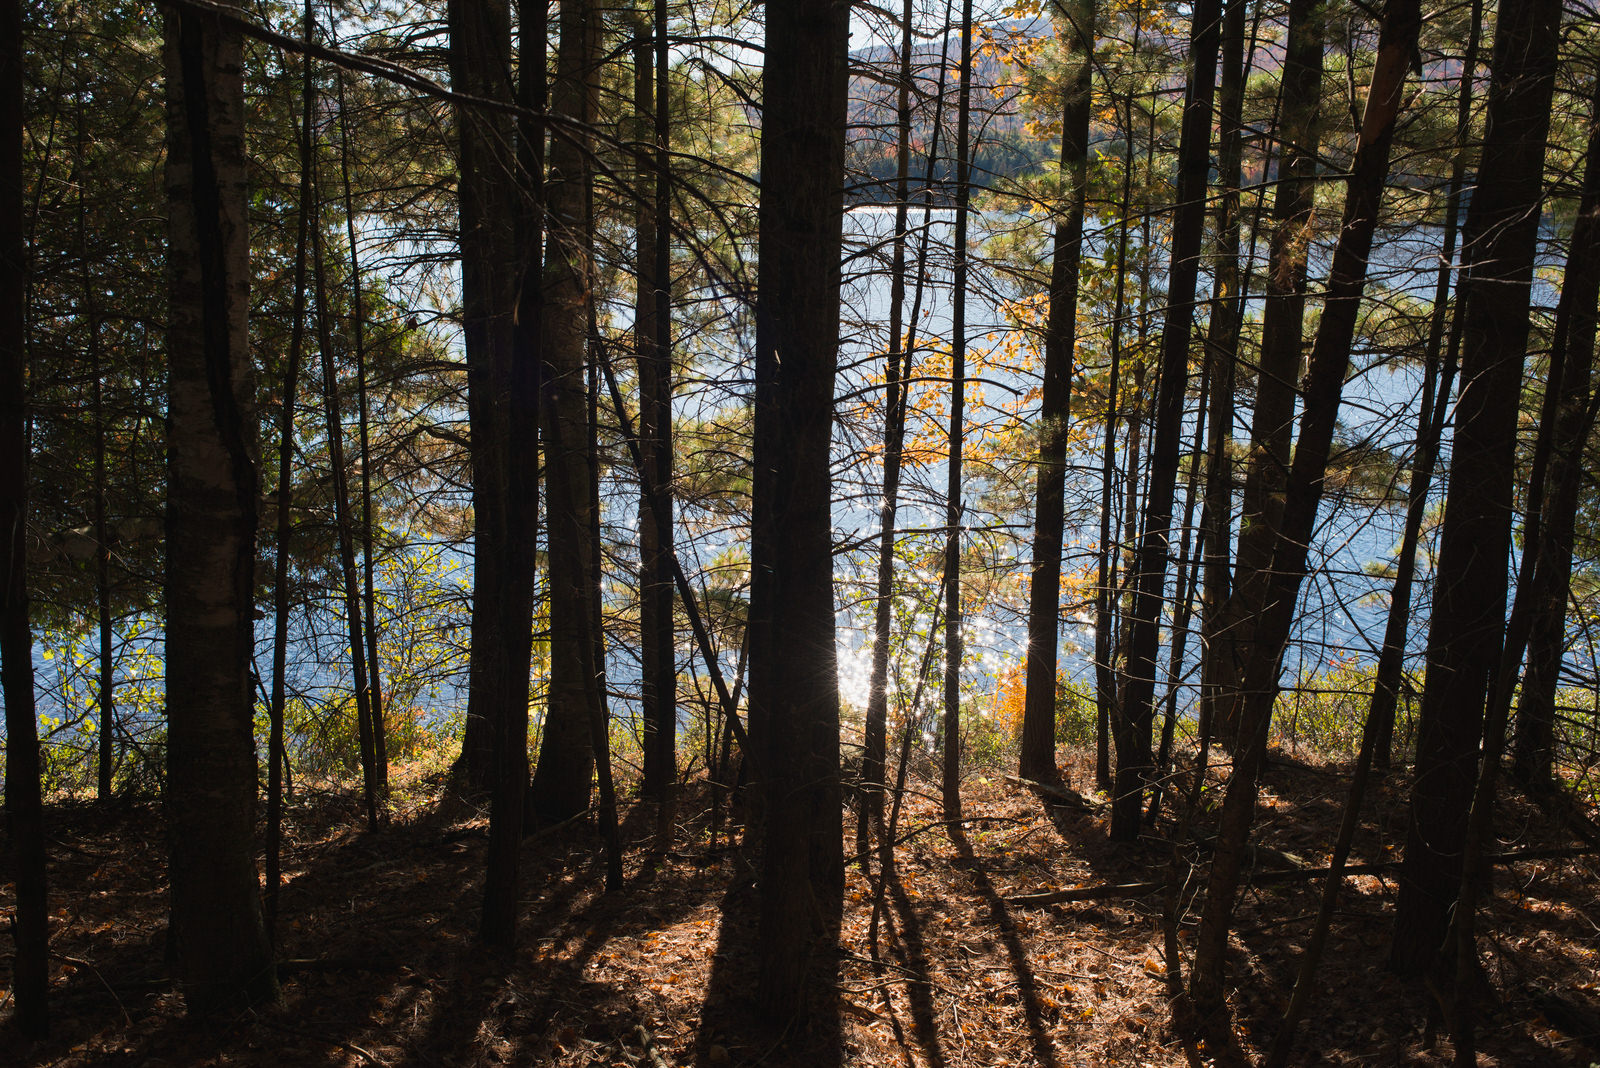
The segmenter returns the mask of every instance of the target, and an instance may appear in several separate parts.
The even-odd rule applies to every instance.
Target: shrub
[[[1353,757],[1358,753],[1376,679],[1376,665],[1362,662],[1356,657],[1345,658],[1333,657],[1321,671],[1303,670],[1297,683],[1279,693],[1274,709],[1273,734],[1280,744],[1308,747],[1324,755]],[[1403,677],[1392,748],[1397,760],[1405,759],[1414,749],[1417,693],[1410,679]]]

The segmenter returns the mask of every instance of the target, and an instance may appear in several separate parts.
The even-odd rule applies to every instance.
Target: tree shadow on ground
[[[989,922],[997,928],[1017,982],[1018,993],[1023,1009],[1033,1053],[1038,1063],[1046,1068],[1057,1068],[1059,1063],[1056,1048],[1042,1010],[1038,984],[1023,941],[1009,910],[976,856],[961,824],[952,824],[948,834],[957,852],[957,863],[966,869],[970,877],[973,889],[988,911]]]
[[[125,811],[53,811],[52,871],[54,902],[68,918],[58,925],[51,947],[63,964],[52,990],[55,1035],[47,1042],[21,1047],[11,1028],[0,1032],[0,1059],[8,1063],[76,1063],[75,1050],[93,1064],[195,1063],[222,1055],[231,1066],[303,1063],[343,1053],[367,1063],[419,1066],[480,1063],[500,1059],[536,1064],[564,1045],[614,1046],[640,1022],[636,992],[586,977],[585,972],[615,934],[675,918],[700,897],[705,879],[688,868],[654,872],[612,896],[600,894],[604,868],[599,835],[592,827],[574,826],[523,844],[524,909],[519,950],[509,960],[488,954],[475,942],[483,874],[484,830],[481,819],[444,828],[423,818],[370,836],[318,809],[296,825],[298,844],[286,849],[277,943],[281,1001],[235,1017],[198,1023],[185,1018],[164,957],[166,915],[165,846],[158,807],[136,806]],[[636,805],[622,831],[629,838],[651,822],[651,806]]]
[[[1303,760],[1275,750],[1265,766],[1252,838],[1256,861],[1241,885],[1227,964],[1236,1034],[1250,1035],[1262,1049],[1277,1036],[1326,881],[1322,876],[1285,884],[1252,879],[1262,871],[1326,866],[1347,796],[1351,766]],[[1392,873],[1346,878],[1318,974],[1318,991],[1296,1035],[1289,1063],[1419,1063],[1426,1019],[1436,1011],[1436,998],[1422,983],[1396,977],[1387,970],[1398,876]],[[1502,1063],[1588,1066],[1590,1058],[1569,1042],[1567,1050],[1538,1040],[1530,1024],[1538,1014],[1529,985],[1538,976],[1570,977],[1593,972],[1583,949],[1593,938],[1593,927],[1570,911],[1539,912],[1538,924],[1550,937],[1533,952],[1524,950],[1515,932],[1527,922],[1514,897],[1501,894],[1480,921],[1480,954],[1501,992],[1481,1001],[1477,1018],[1480,1051]],[[1409,782],[1395,774],[1369,785],[1349,864],[1397,861],[1404,841]],[[1502,797],[1495,826],[1518,829],[1520,843],[1500,842],[1494,849],[1566,845],[1522,802]],[[1538,895],[1560,897],[1565,887],[1551,878]],[[1518,879],[1531,888],[1536,880],[1525,871]],[[1500,868],[1495,879],[1504,889],[1507,869]],[[1208,866],[1202,861],[1195,874],[1203,880]]]
[[[756,997],[760,979],[757,946],[760,902],[751,855],[741,849],[735,862],[738,872],[722,900],[720,926],[694,1047],[695,1065],[722,1068],[760,1065],[764,1068],[836,1068],[845,1062],[839,982],[840,961],[837,932],[815,965],[802,1017],[778,1020],[765,1012]]]
[[[939,1036],[930,961],[919,918],[896,870],[891,870],[885,890],[894,908],[885,914],[889,922],[889,935],[898,966],[907,980],[907,994],[910,1004],[915,1041],[932,1068],[946,1068],[947,1060]],[[887,987],[882,988],[882,1002],[891,1020],[897,1041],[903,1049],[909,1047]]]

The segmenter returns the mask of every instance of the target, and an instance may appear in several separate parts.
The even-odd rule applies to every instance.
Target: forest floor
[[[848,869],[836,1027],[758,1044],[753,1005],[753,888],[736,853],[714,848],[706,829],[704,784],[690,784],[672,849],[652,855],[653,808],[625,807],[626,888],[606,896],[598,834],[575,825],[526,843],[521,950],[506,964],[474,945],[486,836],[483,814],[438,806],[438,786],[418,782],[380,835],[364,833],[355,796],[338,790],[298,795],[291,809],[278,937],[283,990],[279,1005],[204,1026],[185,1024],[165,966],[164,836],[158,806],[58,804],[50,810],[54,1038],[23,1047],[0,1007],[0,1063],[51,1066],[472,1066],[498,1064],[583,1066],[908,1065],[1168,1066],[1186,1063],[1166,1006],[1161,892],[1031,908],[1008,899],[1058,888],[1147,881],[1173,869],[1173,847],[1156,839],[1118,848],[1106,843],[1102,813],[1053,809],[997,772],[975,773],[965,783],[966,822],[955,830],[941,823],[931,787],[914,781],[900,825],[898,876],[886,889],[875,965],[869,932],[874,890],[856,865]],[[1527,860],[1498,868],[1482,951],[1493,992],[1477,1020],[1482,1064],[1584,1066],[1600,1060],[1600,1036],[1575,1034],[1600,1016],[1600,885],[1594,857]],[[1427,995],[1384,971],[1395,889],[1392,876],[1349,878],[1313,1005],[1291,1064],[1435,1065],[1450,1062],[1448,1038],[1423,1048]],[[1322,883],[1257,883],[1243,893],[1235,922],[1231,1004],[1242,1054],[1261,1053],[1276,1032]],[[1325,865],[1346,786],[1345,766],[1276,753],[1265,779],[1256,838],[1261,868]],[[1351,863],[1396,858],[1404,840],[1406,784],[1397,778],[1375,788]],[[1500,850],[1556,850],[1570,845],[1537,810],[1512,797],[1499,812]],[[1581,1021],[1548,1019],[1552,991]],[[1087,795],[1091,781],[1080,761],[1067,775]],[[1192,906],[1203,858],[1182,898]]]

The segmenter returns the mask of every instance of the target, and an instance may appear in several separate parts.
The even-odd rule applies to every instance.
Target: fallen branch
[[[388,1062],[361,1047],[334,1037],[298,1029],[278,1024],[257,1015],[256,1022],[268,1029],[293,1036],[334,1046],[361,1057],[368,1062],[381,1068],[387,1068]]]
[[[1029,907],[1039,907],[1053,904],[1077,902],[1118,897],[1137,897],[1163,889],[1167,885],[1165,881],[1148,881],[1144,882],[1121,884],[1104,884],[1015,896],[1004,899],[1007,904]]]
[[[1138,897],[1166,888],[1166,880],[1122,884],[1105,884],[1014,896],[1006,899],[1009,904],[1031,907],[1123,897]],[[1534,849],[1490,855],[1484,860],[1491,865],[1503,865],[1542,859],[1562,859],[1596,854],[1600,849],[1589,847]],[[1325,877],[1332,873],[1332,867],[1314,867],[1255,871],[1247,880],[1254,884],[1291,883]],[[1345,865],[1341,871],[1343,876],[1382,875],[1399,870],[1403,862],[1391,861],[1369,864]]]
[[[370,972],[382,972],[402,969],[406,966],[400,961],[388,958],[348,957],[328,957],[324,958],[303,958],[279,960],[275,965],[279,975],[308,972],[338,972],[347,971]]]
[[[904,833],[893,839],[892,844],[896,847],[932,830],[969,824],[990,823],[1028,823],[1026,819],[1018,817],[985,815],[929,822]],[[875,849],[880,847],[874,846],[846,858],[846,865],[860,863]]]
[[[1099,803],[1091,801],[1076,791],[1066,786],[1007,774],[1006,781],[1031,790],[1045,798],[1049,803],[1083,812],[1100,812],[1104,806]]]
[[[652,1068],[674,1068],[660,1051],[652,1034],[642,1025],[635,1025],[633,1036],[644,1052]]]

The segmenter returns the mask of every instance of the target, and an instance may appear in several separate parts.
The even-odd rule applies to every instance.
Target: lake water
[[[1037,371],[1013,354],[1020,332],[1007,304],[1038,290],[974,260],[968,298],[968,447],[981,457],[969,465],[963,503],[968,542],[982,547],[988,567],[970,580],[989,594],[983,609],[968,616],[966,686],[974,696],[992,691],[999,676],[1019,664],[1025,639],[1025,591],[1014,580],[1027,574],[1031,528],[1028,438],[998,432],[1032,420]],[[842,402],[835,452],[839,648],[842,693],[857,710],[865,704],[881,471],[881,425],[863,399],[882,398],[882,352],[887,348],[889,247],[895,216],[892,208],[856,208],[847,214],[842,339],[837,392]],[[1389,583],[1369,571],[1392,560],[1403,516],[1398,503],[1378,508],[1351,497],[1325,503],[1288,673],[1352,656],[1371,661],[1382,633]],[[909,692],[939,588],[938,548],[943,541],[945,467],[935,455],[906,471],[897,523],[906,545],[896,633],[904,638],[893,686]],[[412,565],[436,570],[435,601],[423,607],[443,621],[427,634],[403,631],[404,621],[386,619],[405,652],[428,645],[432,682],[414,697],[436,719],[459,714],[464,698],[470,556],[439,544],[422,547]],[[1405,453],[1414,432],[1420,372],[1377,350],[1355,353],[1340,415],[1347,437]],[[920,258],[925,287],[914,326],[921,343],[948,347],[952,317],[951,277],[953,209],[912,210],[913,269]],[[329,595],[314,626],[297,621],[295,692],[312,701],[330,700],[347,687],[335,600]],[[1422,227],[1382,241],[1374,256],[1374,278],[1385,285],[1387,302],[1431,299],[1440,234]],[[1097,550],[1100,430],[1073,454],[1066,568],[1090,568]],[[36,649],[42,714],[66,722],[90,700],[81,659],[87,646],[46,648]],[[131,688],[124,708],[160,712],[159,632],[149,627],[123,644],[118,683]],[[1086,609],[1062,628],[1062,667],[1079,680],[1091,680],[1093,635]],[[692,574],[737,545],[737,530],[707,525],[680,542]],[[607,667],[619,715],[636,716],[637,661],[632,651],[614,645]],[[638,527],[633,493],[624,478],[609,480],[607,521],[620,539]],[[678,398],[678,418],[699,417],[743,403],[739,388]],[[1125,344],[1135,338],[1141,311],[1153,339],[1165,297],[1157,292],[1144,310],[1134,305],[1138,285],[1130,281]],[[1103,363],[1108,312],[1103,307],[1090,319],[1080,359]],[[1018,228],[1017,215],[972,216],[975,243]],[[944,449],[941,410],[932,410],[918,444],[934,454]],[[746,343],[735,339],[707,347],[714,356],[737,368]],[[1091,224],[1086,255],[1103,261],[1111,234]],[[680,649],[686,678],[700,667],[685,634]],[[1552,308],[1556,293],[1543,283],[1533,293],[1537,308]],[[1414,655],[1426,638],[1425,607],[1412,627]],[[262,622],[260,664],[266,673],[271,620]],[[937,409],[941,384],[923,383],[921,396]],[[1326,267],[1326,244],[1313,249],[1313,267]],[[729,648],[722,669],[731,676],[737,655]],[[1234,435],[1242,440],[1247,411],[1240,411]],[[1159,291],[1165,272],[1158,263],[1153,281]],[[933,703],[937,687],[929,685],[923,701]],[[913,286],[907,283],[908,327]],[[685,720],[699,710],[686,701]],[[926,254],[914,255],[926,235]]]

